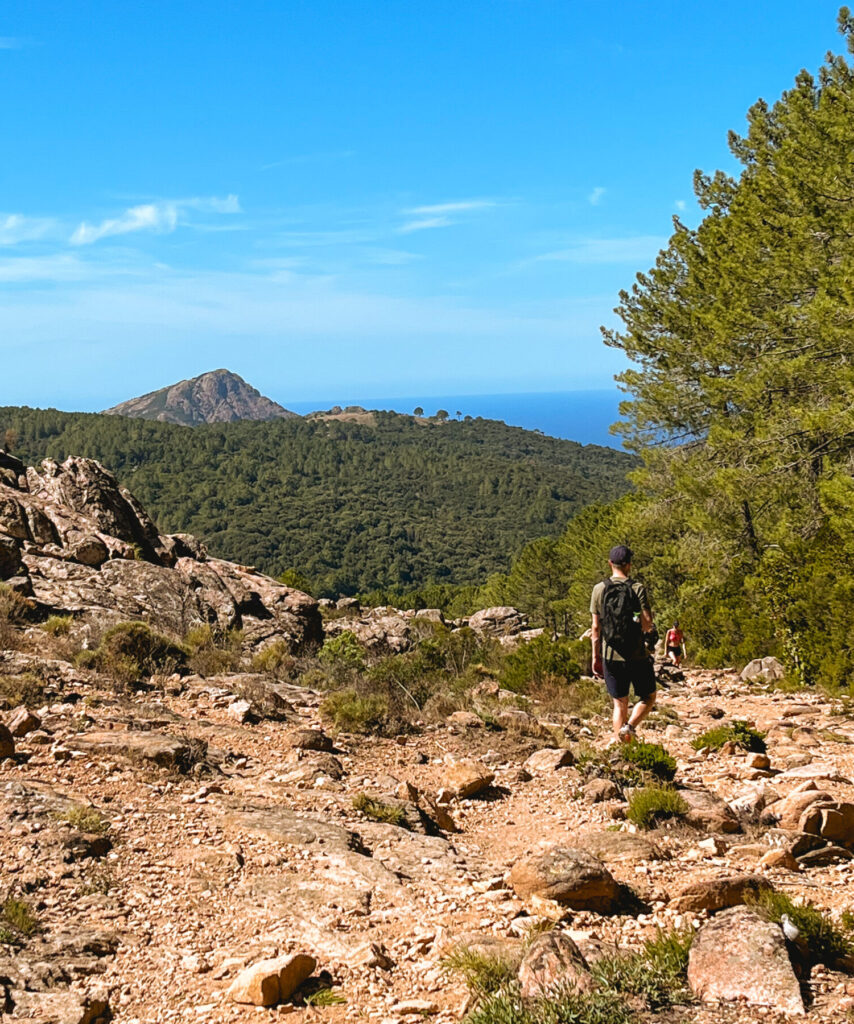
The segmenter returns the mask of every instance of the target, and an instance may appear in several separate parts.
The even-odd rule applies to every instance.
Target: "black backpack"
[[[629,581],[615,580],[611,579],[606,581],[602,595],[600,620],[604,642],[625,660],[635,659],[643,648],[641,623],[635,619],[635,615],[639,615],[641,611],[640,601]]]

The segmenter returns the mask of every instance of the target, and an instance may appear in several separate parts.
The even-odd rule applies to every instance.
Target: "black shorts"
[[[607,691],[612,698],[622,699],[629,697],[630,685],[634,690],[635,694],[640,700],[644,700],[656,691],[656,682],[655,671],[652,661],[646,658],[626,662],[620,661],[605,661],[603,667],[603,673]]]
[[[676,655],[678,657],[682,655],[682,648],[680,644],[675,646],[667,646],[667,653]]]

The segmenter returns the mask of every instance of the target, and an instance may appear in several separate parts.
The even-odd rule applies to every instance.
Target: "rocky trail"
[[[15,753],[0,763],[3,883],[33,906],[39,930],[0,963],[11,1019],[89,1021],[107,1004],[116,1020],[132,1022],[177,1020],[234,1021],[247,1019],[249,1005],[233,1001],[233,983],[259,962],[303,953],[312,984],[331,986],[347,1003],[324,1007],[299,1006],[289,998],[261,1014],[299,1019],[459,1020],[470,998],[461,980],[443,968],[442,955],[461,942],[508,950],[553,921],[590,957],[599,949],[636,947],[659,927],[702,927],[711,910],[740,903],[745,875],[836,915],[854,904],[854,870],[850,859],[854,728],[844,707],[821,698],[750,691],[734,674],[689,671],[667,691],[646,736],[663,740],[678,760],[678,785],[706,794],[694,826],[679,824],[640,834],[624,821],[624,804],[599,780],[589,783],[567,754],[532,736],[538,710],[532,707],[521,732],[455,722],[396,739],[338,736],[334,744],[321,728],[318,693],[278,686],[287,704],[283,721],[238,722],[242,701],[224,678],[175,680],[174,691],[123,699],[108,695],[85,676],[64,681],[61,701],[41,708],[24,723],[13,721]],[[750,767],[758,758],[743,752],[696,754],[689,741],[722,718],[745,717],[767,733],[770,768]],[[817,966],[805,988],[809,1020],[843,1020],[854,1003],[854,984],[846,974]],[[847,816],[848,833],[831,842],[799,832],[796,808],[818,803]],[[695,1005],[679,1010],[684,1020],[766,1019],[770,1009]],[[403,809],[408,827],[369,820],[352,802],[366,793]],[[555,864],[554,850],[585,850],[594,862],[580,881],[578,863]],[[565,725],[601,746],[607,739],[606,721]],[[800,993],[784,982],[768,997],[791,1010]],[[780,798],[789,819],[763,825],[758,814]],[[0,673],[21,664],[21,655],[5,654]],[[187,750],[199,752],[208,751],[187,772]],[[623,904],[623,886],[632,889],[638,905]],[[556,874],[566,890],[554,901]]]
[[[0,451],[0,709],[0,1009],[3,1019],[68,1024],[270,1020],[411,1022],[425,1017],[441,1024],[464,1019],[478,1002],[460,962],[503,970],[527,997],[567,984],[588,992],[597,970],[662,934],[695,934],[680,994],[669,1001],[628,994],[638,1020],[734,1022],[796,1015],[814,1022],[850,1020],[854,1005],[850,909],[854,906],[854,729],[849,700],[774,689],[775,664],[758,662],[743,673],[696,671],[671,674],[643,736],[673,755],[672,816],[641,830],[627,818],[650,778],[627,777],[609,744],[610,726],[598,683],[573,683],[596,700],[542,702],[505,690],[484,670],[470,693],[470,707],[416,720],[394,737],[332,733],[321,708],[328,695],[259,670],[258,659],[345,638],[367,653],[408,651],[420,627],[482,635],[518,645],[536,636],[514,609],[488,609],[445,627],[440,613],[330,608],[249,568],[210,558],[192,536],[162,536],[138,504],[99,464],[79,458],[29,469]],[[240,668],[192,667],[178,642],[197,627],[241,637]],[[770,894],[815,906],[818,932],[785,936],[779,920],[755,905]],[[131,658],[136,628],[179,666],[143,673]],[[745,750],[741,721],[763,732],[767,752]],[[698,738],[715,726],[729,728],[727,743],[701,745]],[[125,648],[104,647],[114,629]]]

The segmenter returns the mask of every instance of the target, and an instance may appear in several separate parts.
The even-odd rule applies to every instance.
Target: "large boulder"
[[[692,992],[705,1002],[730,1001],[743,1001],[749,1006],[768,1007],[779,1013],[802,1016],[805,1011],[798,980],[793,970],[783,934],[779,925],[766,921],[744,906],[722,911],[702,926],[695,937],[690,950],[687,977]]]
[[[735,813],[722,799],[706,790],[681,788],[678,791],[688,808],[682,819],[687,823],[701,830],[713,833],[735,833],[741,831],[741,826]]]
[[[264,1007],[273,1006],[289,998],[296,990],[313,972],[316,966],[316,961],[313,957],[303,954],[298,954],[261,961],[242,971],[228,989],[228,995],[234,1002]]]
[[[601,913],[609,913],[616,909],[620,901],[621,888],[602,862],[596,857],[584,850],[571,847],[555,846],[543,852],[526,857],[514,863],[510,873],[510,885],[521,898],[537,896],[577,910],[591,910]]]
[[[526,623],[525,616],[518,610],[512,607],[504,606],[495,606],[477,611],[469,618],[468,625],[475,632],[483,636],[492,637],[498,637],[515,635],[524,629]]]
[[[691,882],[684,886],[670,904],[671,908],[681,912],[718,911],[743,904],[749,899],[758,897],[760,892],[772,890],[770,882],[762,876],[750,875],[738,875]]]
[[[523,998],[530,999],[545,996],[570,988],[582,992],[589,992],[595,987],[584,956],[571,937],[562,932],[554,930],[540,935],[531,944],[519,967],[518,976]]]
[[[13,538],[0,534],[0,579],[5,580],[17,575],[21,565],[21,552],[19,546]]]
[[[745,681],[761,680],[768,682],[782,679],[785,675],[785,671],[781,663],[775,657],[765,657],[753,660],[742,670],[741,679]]]

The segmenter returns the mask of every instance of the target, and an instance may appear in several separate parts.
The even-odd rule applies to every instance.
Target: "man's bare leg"
[[[628,722],[628,706],[629,700],[627,696],[626,698],[613,698],[613,723],[614,735],[619,741],[624,741],[620,734],[620,730]]]
[[[634,728],[640,724],[647,716],[653,708],[656,702],[657,694],[654,692],[645,699],[637,702],[634,707],[629,721],[629,725]]]

